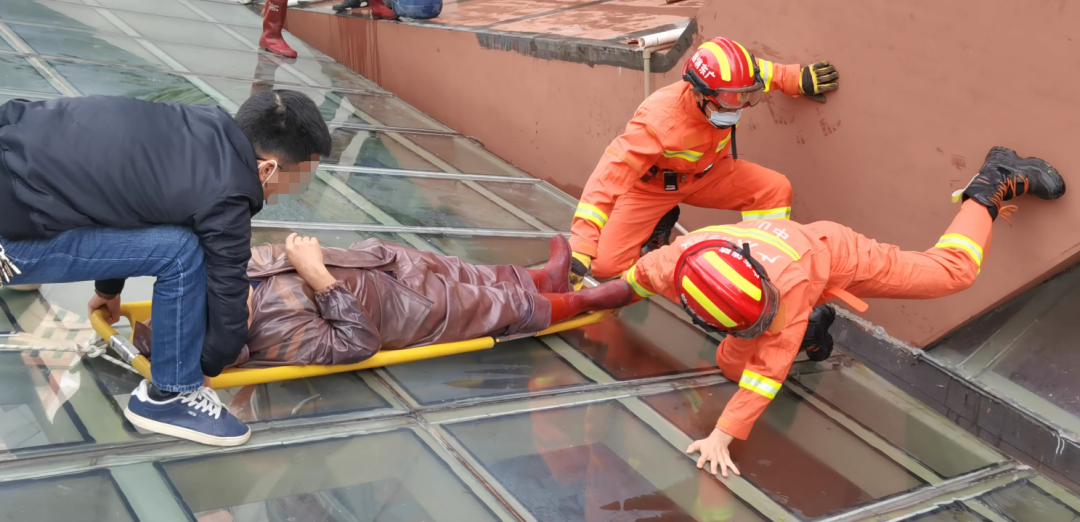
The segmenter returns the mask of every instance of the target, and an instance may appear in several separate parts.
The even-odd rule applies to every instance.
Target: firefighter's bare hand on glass
[[[705,467],[711,462],[711,473],[715,475],[718,470],[724,478],[728,477],[728,467],[736,476],[741,474],[732,461],[729,450],[729,446],[733,439],[731,435],[714,428],[713,432],[706,438],[694,442],[685,450],[689,454],[700,452],[700,456],[697,462],[697,468],[709,470]]]

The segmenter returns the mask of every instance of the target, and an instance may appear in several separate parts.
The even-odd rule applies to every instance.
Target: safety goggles
[[[760,73],[760,68],[752,54],[750,59],[754,64],[754,83],[750,86],[735,88],[711,88],[695,74],[688,72],[684,75],[684,80],[692,84],[693,90],[706,96],[707,100],[714,102],[721,108],[729,110],[737,110],[749,106],[753,106],[760,102],[765,85]]]

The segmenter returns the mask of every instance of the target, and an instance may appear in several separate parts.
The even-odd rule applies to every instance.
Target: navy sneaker
[[[193,392],[182,393],[171,399],[160,402],[150,399],[148,395],[149,381],[143,380],[130,397],[124,416],[136,426],[146,430],[213,446],[235,446],[243,444],[249,439],[251,432],[249,427],[230,413],[218,397],[215,391],[207,387],[201,387]]]

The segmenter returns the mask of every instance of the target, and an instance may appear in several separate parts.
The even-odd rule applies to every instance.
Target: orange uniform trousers
[[[763,209],[789,209],[792,203],[792,190],[790,182],[783,174],[747,161],[735,160],[729,156],[720,160],[707,175],[690,183],[680,183],[678,191],[667,191],[659,184],[638,182],[616,200],[608,222],[598,240],[596,256],[591,266],[593,275],[600,280],[617,277],[633,265],[640,255],[641,246],[647,241],[660,218],[678,204],[683,203],[697,207],[728,210]],[[746,211],[744,217],[754,216],[753,211]]]

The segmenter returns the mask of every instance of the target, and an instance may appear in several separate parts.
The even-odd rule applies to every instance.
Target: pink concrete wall
[[[932,246],[959,207],[950,203],[949,194],[969,181],[989,147],[1000,144],[1052,161],[1066,177],[1080,170],[1080,160],[1068,153],[1074,137],[1071,124],[1080,120],[1080,104],[1070,91],[1080,78],[1080,4],[1058,0],[959,2],[866,0],[721,2],[713,0],[698,13],[699,35],[734,37],[760,56],[784,63],[805,63],[827,57],[840,69],[842,87],[825,105],[776,95],[745,113],[739,136],[741,156],[787,174],[797,190],[793,217],[799,221],[830,220],[842,222],[876,239],[919,250]],[[476,136],[492,151],[576,196],[605,147],[621,130],[643,96],[642,71],[540,60],[513,52],[481,49],[474,34],[290,11],[289,30],[464,134]],[[1080,201],[1069,195],[1054,204],[1024,198],[1011,226],[999,218],[994,246],[974,287],[960,295],[933,301],[874,301],[865,316],[898,337],[922,346],[1080,256]],[[737,220],[735,213],[684,208],[684,224],[689,227]],[[677,80],[673,72],[652,77],[654,88]]]

